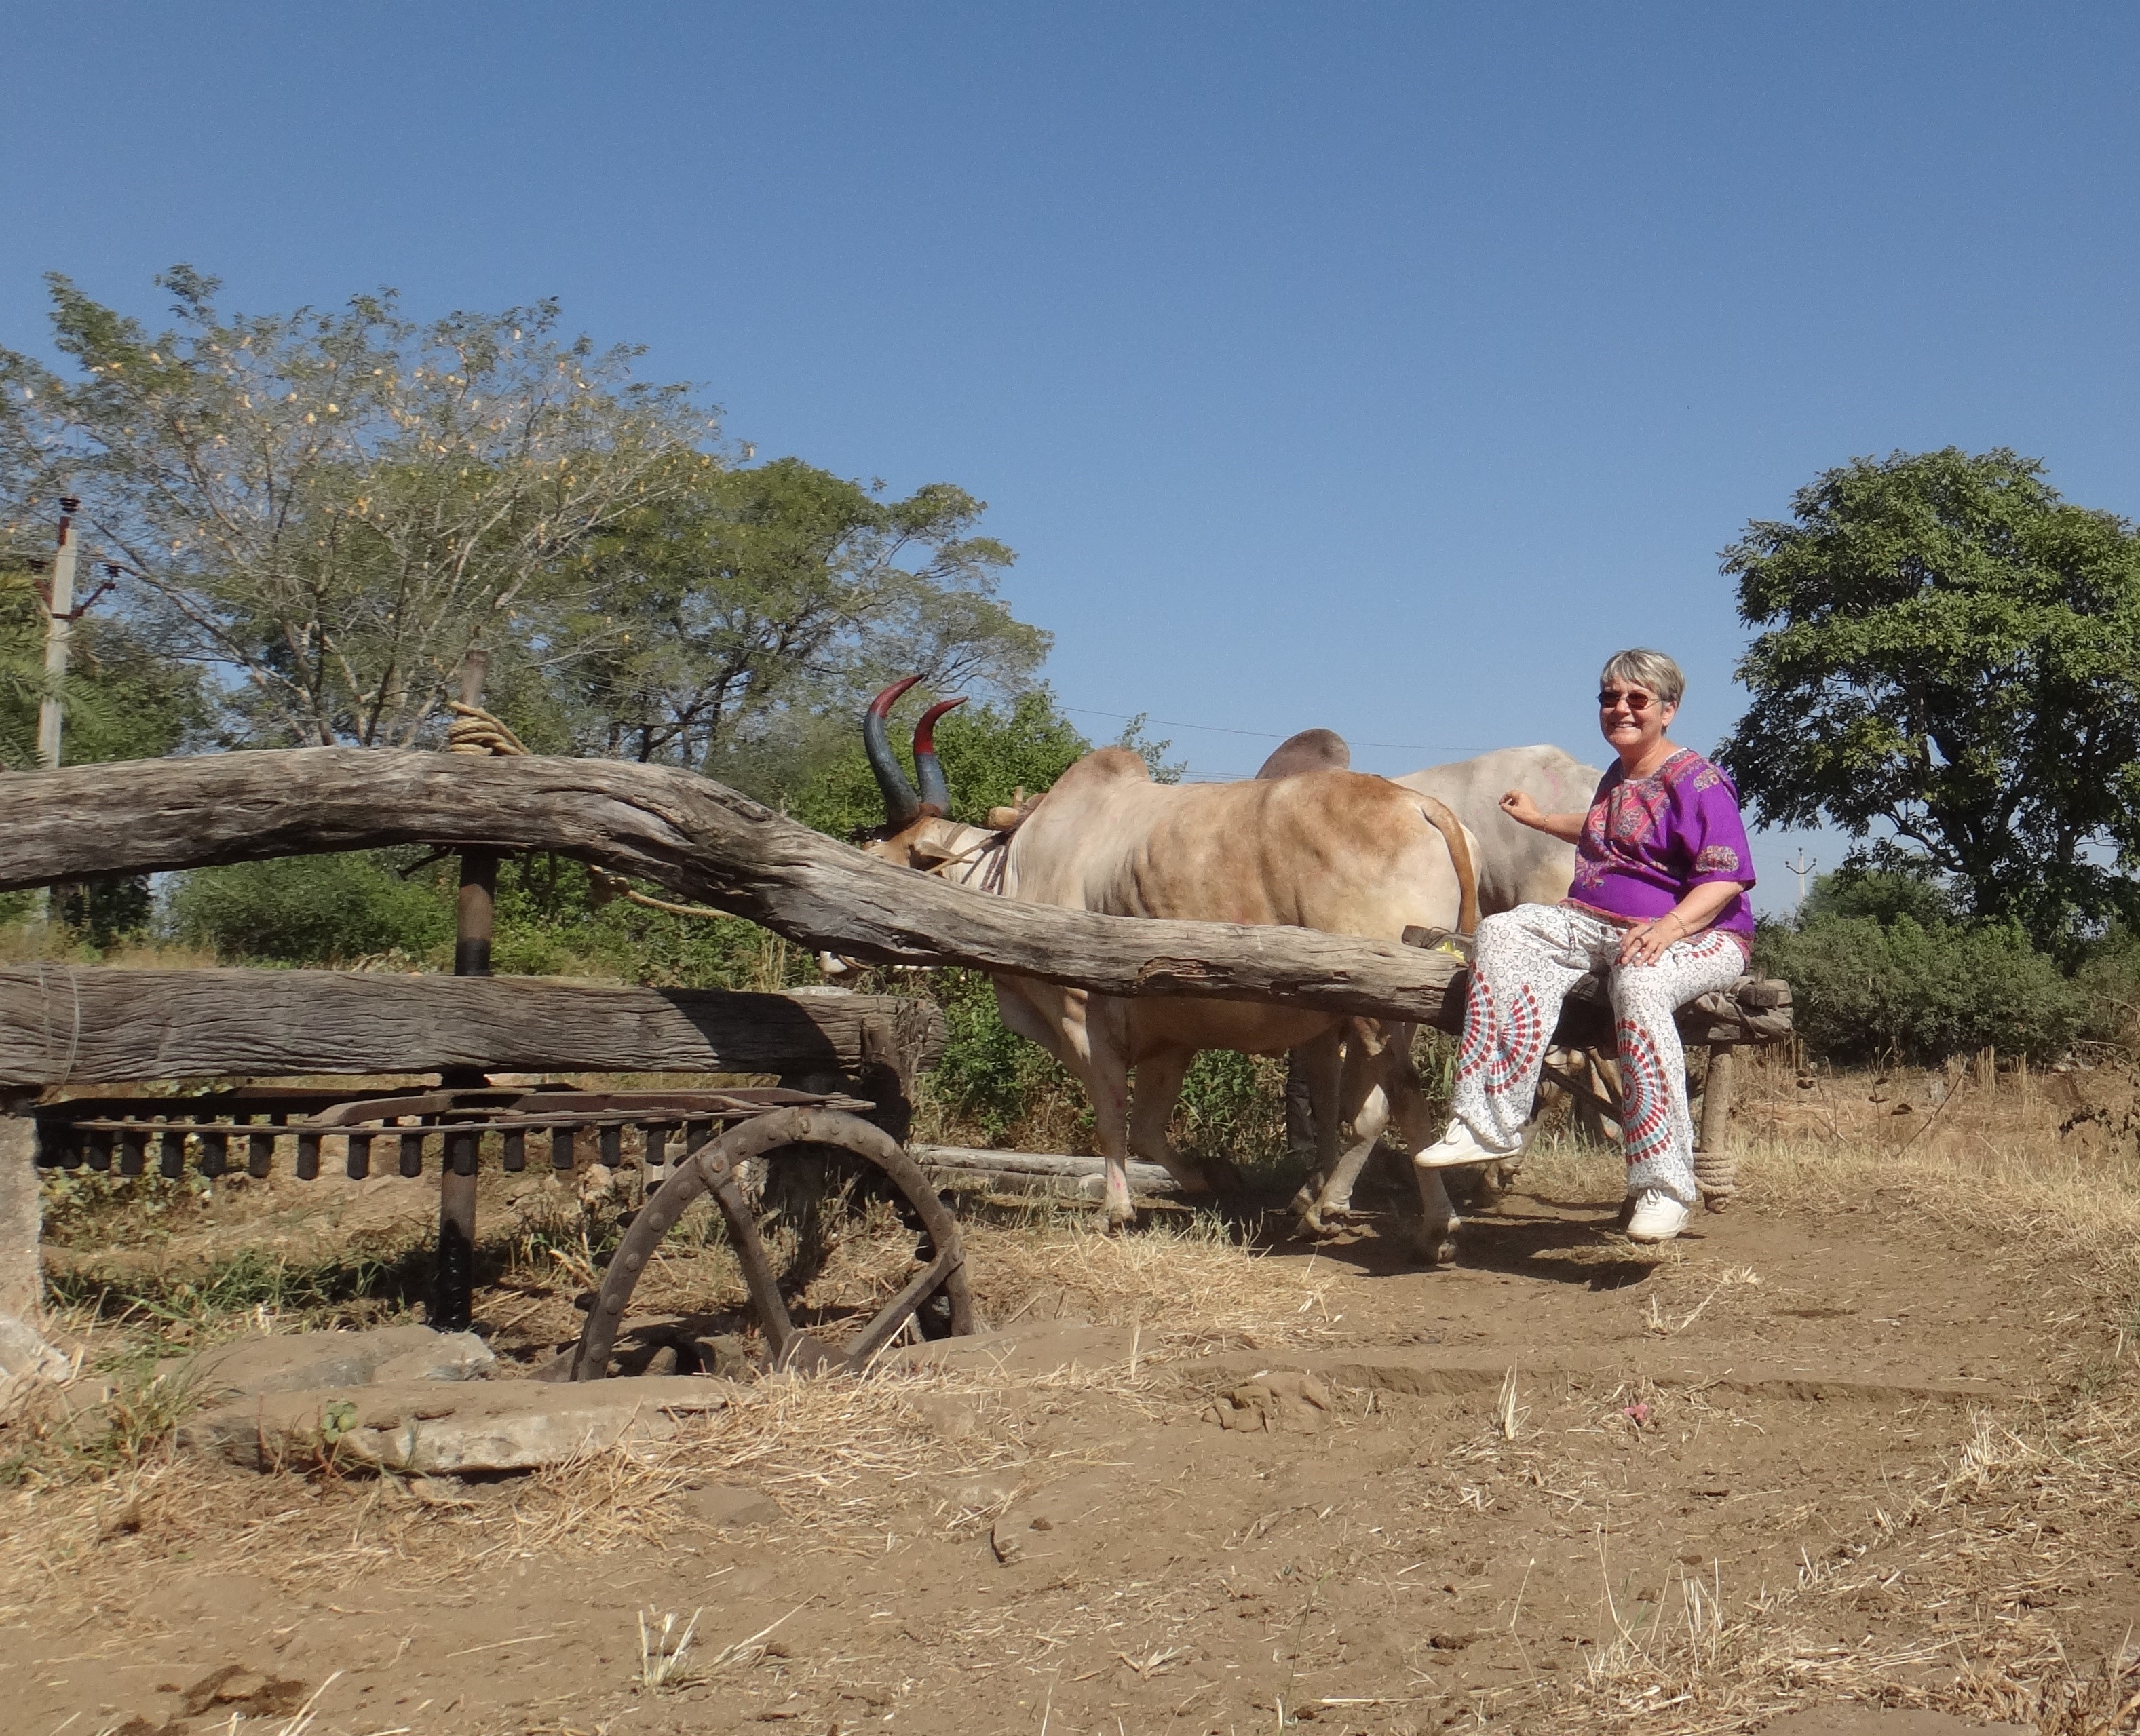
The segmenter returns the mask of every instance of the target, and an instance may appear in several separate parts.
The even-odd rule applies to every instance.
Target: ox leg
[[[1168,1051],[1141,1062],[1136,1067],[1127,1135],[1128,1149],[1134,1155],[1163,1166],[1193,1204],[1207,1203],[1215,1192],[1209,1179],[1198,1167],[1177,1154],[1167,1137],[1167,1129],[1195,1052]]]
[[[1445,1267],[1455,1264],[1461,1220],[1445,1185],[1442,1169],[1411,1165],[1419,1189],[1422,1219],[1418,1245],[1421,1256],[1431,1266]],[[1401,1051],[1389,1057],[1399,1062],[1393,1084],[1394,1109],[1406,1150],[1416,1155],[1439,1139],[1442,1130],[1431,1116],[1428,1103]]]
[[[1351,1140],[1329,1170],[1307,1223],[1313,1228],[1325,1228],[1351,1212],[1353,1189],[1391,1121],[1396,1072],[1404,1064],[1392,1050],[1374,1054],[1354,1042],[1345,1047],[1339,1114],[1351,1130]]]
[[[1096,1142],[1104,1164],[1104,1214],[1110,1229],[1133,1225],[1136,1215],[1127,1179],[1129,1074],[1125,1018],[1118,1006],[1098,997],[1068,996],[1058,1057],[1078,1077],[1093,1106]]]
[[[1104,1213],[1110,1228],[1124,1228],[1135,1224],[1136,1213],[1127,1179],[1128,1083],[1125,1067],[1095,1067],[1082,1078],[1095,1111],[1095,1137],[1104,1165]]]
[[[1304,1227],[1317,1232],[1323,1228],[1320,1214],[1325,1194],[1338,1163],[1342,1096],[1342,1026],[1333,1026],[1328,1032],[1292,1051],[1293,1063],[1306,1083],[1314,1142],[1313,1169],[1293,1199],[1292,1208]]]
[[[1078,1080],[1094,1110],[1095,1138],[1105,1170],[1105,1213],[1110,1228],[1126,1226],[1135,1220],[1126,1175],[1126,1133],[1129,1094],[1126,1018],[1119,1003],[1082,992],[998,978],[995,985],[999,1008],[1009,1028],[1042,1046]]]

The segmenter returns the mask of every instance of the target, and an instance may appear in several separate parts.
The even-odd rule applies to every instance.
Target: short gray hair
[[[1633,684],[1655,694],[1662,703],[1676,707],[1683,698],[1686,684],[1684,672],[1673,659],[1661,651],[1644,647],[1620,650],[1607,660],[1600,675],[1601,684],[1618,681]]]

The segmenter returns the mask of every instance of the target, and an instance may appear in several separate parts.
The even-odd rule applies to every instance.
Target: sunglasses
[[[1600,709],[1612,710],[1624,703],[1630,711],[1638,714],[1646,711],[1657,703],[1655,696],[1636,689],[1607,689],[1599,690],[1598,699]]]

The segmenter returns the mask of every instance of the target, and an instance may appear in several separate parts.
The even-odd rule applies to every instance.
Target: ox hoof
[[[1425,1224],[1416,1234],[1416,1243],[1420,1258],[1429,1267],[1439,1269],[1454,1267],[1457,1262],[1459,1222],[1453,1221],[1442,1224]]]

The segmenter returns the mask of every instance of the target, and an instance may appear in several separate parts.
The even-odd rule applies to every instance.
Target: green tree
[[[71,641],[69,675],[63,687],[62,763],[71,765],[160,757],[203,742],[212,727],[212,705],[198,669],[165,658],[124,619],[91,614],[74,624]],[[37,708],[42,695],[45,615],[35,591],[0,581],[0,753],[22,767],[32,763]]]
[[[2062,949],[2106,918],[2140,915],[2140,535],[2123,518],[2067,503],[2043,478],[2043,464],[2003,449],[1975,456],[1951,449],[1854,462],[1828,472],[1794,497],[1793,522],[1755,522],[1723,557],[1723,571],[1738,577],[1740,618],[1761,630],[1739,666],[1754,700],[1720,750],[1762,823],[1804,825],[1825,819],[1862,841],[1866,859],[1951,876],[1976,917],[2016,921],[2040,944]]]
[[[1047,651],[1050,635],[1017,620],[994,592],[1013,552],[975,531],[984,505],[950,483],[930,484],[898,501],[792,458],[703,475],[658,502],[633,511],[593,549],[587,611],[558,623],[557,642],[591,648],[572,667],[581,746],[596,753],[708,770],[718,750],[793,740],[816,715],[856,711],[876,687],[900,674],[919,674],[940,690],[974,684],[1001,694],[1021,688]]]
[[[587,557],[595,540],[626,513],[716,468],[704,445],[712,425],[682,388],[632,380],[634,351],[560,339],[555,305],[415,323],[399,314],[392,292],[356,298],[338,312],[228,316],[215,306],[216,281],[180,266],[157,280],[174,297],[176,326],[158,335],[52,277],[53,341],[72,370],[62,375],[15,351],[0,350],[0,520],[14,530],[64,493],[81,495],[86,542],[126,569],[135,613],[166,655],[224,673],[218,690],[239,735],[262,742],[408,743],[432,720],[471,644],[523,645],[523,614],[559,609],[596,578]]]

